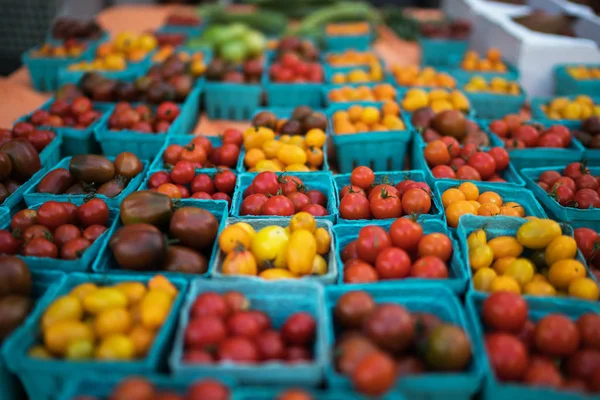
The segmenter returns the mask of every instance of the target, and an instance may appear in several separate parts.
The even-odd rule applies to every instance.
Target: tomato
[[[228,128],[223,132],[223,136],[222,139],[224,144],[232,144],[241,147],[241,146],[243,142],[243,136],[242,132],[236,129],[232,128]]]
[[[349,335],[341,338],[337,343],[334,351],[335,365],[337,371],[345,375],[351,375],[354,371],[358,363],[363,358],[377,349],[375,345],[367,338],[361,334],[354,335]],[[350,292],[353,293],[365,293],[363,292]]]
[[[227,320],[227,330],[230,336],[242,336],[246,337],[251,338],[258,336],[261,332],[262,328],[257,319],[248,311],[242,311],[232,314]]]
[[[53,232],[58,226],[69,223],[70,218],[68,213],[63,204],[58,202],[53,201],[49,201],[44,203],[38,208],[37,215],[37,222],[42,225],[46,226],[48,228]]]
[[[235,168],[239,158],[240,154],[240,147],[236,146],[232,144],[224,144],[219,150],[218,157],[219,165],[225,166],[231,168]]]
[[[291,193],[297,192],[303,189],[303,183],[301,179],[297,177],[291,176],[281,175],[278,177],[279,187],[281,190],[283,195],[287,195]]]
[[[503,171],[508,167],[510,159],[508,152],[504,148],[500,147],[493,147],[486,153],[491,156],[495,163],[496,167],[496,171]]]
[[[555,221],[547,219],[534,219],[536,220],[531,220],[525,223],[518,229],[516,237],[519,243],[524,246],[531,249],[543,249],[556,237],[561,236],[562,232],[560,225]]]
[[[130,152],[125,152],[118,154],[114,161],[115,169],[116,174],[124,177],[130,179],[136,176],[143,171],[143,164],[136,155]]]
[[[286,355],[285,360],[288,363],[306,363],[312,361],[312,356],[310,352],[306,347],[296,346],[288,346]]]
[[[569,318],[559,314],[548,314],[538,322],[535,331],[535,337],[534,339],[536,348],[541,352],[548,355],[560,357],[570,355],[576,351],[580,342],[580,336],[576,326]]]
[[[379,396],[390,390],[396,381],[396,366],[394,360],[384,353],[379,351],[375,351],[364,357],[357,365],[352,375],[352,380],[354,388],[360,393],[369,396]]]
[[[588,388],[591,392],[596,393],[600,393],[600,367],[593,372],[588,381]]]
[[[448,236],[442,233],[432,233],[427,235],[423,236],[418,245],[418,252],[421,257],[430,255],[435,256],[446,262],[450,260],[452,253],[452,243]]]
[[[230,400],[230,393],[229,389],[220,382],[215,380],[209,379],[205,379],[201,381],[196,383],[195,383],[188,388],[187,393],[187,400],[202,400],[206,399],[215,400]]]
[[[459,156],[460,152],[460,144],[456,138],[449,136],[442,136],[439,140],[443,142],[446,146],[452,158],[457,157]]]
[[[449,324],[440,324],[427,335],[425,346],[425,361],[430,368],[437,371],[461,371],[467,367],[471,360],[472,354],[471,344],[469,339],[461,327]]]
[[[207,174],[197,174],[193,179],[190,184],[190,188],[193,193],[198,192],[203,192],[207,193],[211,195],[215,193],[215,186],[211,177]]]
[[[496,163],[494,158],[490,155],[484,152],[477,152],[468,160],[468,165],[476,169],[479,174],[483,180],[485,180],[492,176],[496,171]]]
[[[38,237],[47,239],[53,241],[52,233],[46,226],[40,225],[34,225],[26,229],[23,235],[23,241],[26,243],[34,238]]]
[[[358,328],[359,329],[362,327],[364,322],[369,316],[375,308],[375,303],[372,297],[367,293],[363,291],[351,291],[343,294],[337,301],[334,310],[334,314],[336,322],[346,329]]]
[[[113,400],[140,399],[154,399],[156,394],[153,385],[143,378],[127,378],[118,384],[114,389],[110,397]]]
[[[379,193],[370,198],[370,212],[374,219],[380,219],[397,218],[402,215],[402,205],[399,196],[388,193],[384,187]],[[372,193],[376,192],[374,189]]]
[[[447,165],[451,160],[451,155],[446,145],[443,141],[439,140],[435,140],[428,143],[423,151],[425,159],[430,167],[434,167],[440,165]]]
[[[190,309],[190,316],[195,319],[205,316],[213,316],[218,317],[221,319],[228,317],[231,311],[223,297],[215,292],[204,292],[197,296]]]
[[[581,176],[585,174],[590,174],[590,172],[586,165],[580,162],[573,162],[569,164],[568,164],[563,171],[563,175],[570,178],[574,180]]]
[[[87,227],[93,225],[98,225],[107,226],[109,217],[109,211],[108,207],[105,202],[99,199],[93,199],[79,206],[77,213],[79,223],[84,227]]]
[[[199,146],[203,148],[206,154],[211,154],[213,147],[212,142],[207,137],[200,135],[198,135],[193,138],[190,143]]]
[[[500,379],[505,381],[520,380],[526,372],[528,365],[528,354],[526,349],[522,342],[512,335],[504,333],[493,333],[485,335],[485,345],[491,365],[495,372],[496,376]]]
[[[555,181],[561,177],[560,173],[556,171],[550,170],[549,171],[545,171],[540,175],[539,180],[539,181],[544,183],[549,186],[552,186],[555,182]]]
[[[327,203],[327,199],[324,194],[320,191],[316,190],[309,190],[305,193],[309,198],[312,204],[317,204],[323,206],[321,207],[326,207]]]
[[[148,187],[151,188],[157,188],[163,184],[168,183],[172,183],[171,176],[165,171],[160,171],[153,173],[150,177],[148,183]]]
[[[30,241],[26,243],[23,249],[23,255],[26,256],[41,257],[58,258],[58,250],[55,244],[44,238],[35,238]]]
[[[390,225],[389,234],[393,245],[402,249],[410,253],[412,253],[417,250],[419,242],[420,242],[423,236],[423,230],[420,224],[408,218],[399,218]]]
[[[527,349],[531,349],[533,346],[535,331],[535,324],[531,320],[527,320],[524,325],[524,326],[517,336],[519,340],[521,340]]]
[[[415,334],[415,328],[413,319],[409,311],[401,305],[390,303],[384,303],[376,306],[363,325],[363,332],[376,344],[382,349],[394,353],[400,353],[410,346]]]
[[[592,349],[582,349],[577,351],[567,359],[566,366],[567,374],[571,377],[576,378],[580,378],[587,381],[596,369],[600,368],[600,350]]]
[[[183,148],[179,156],[179,161],[197,162],[201,164],[205,163],[207,159],[207,155],[204,149],[200,146],[193,144],[189,144]]]
[[[69,164],[69,169],[76,182],[77,181],[87,183],[100,185],[109,181],[115,177],[115,167],[113,163],[105,157],[103,156],[91,154],[86,154],[84,155],[78,155],[71,157]]]
[[[581,189],[588,189],[597,190],[600,185],[599,184],[595,177],[591,175],[582,175],[575,180],[576,186],[578,190]]]
[[[17,254],[21,246],[22,242],[18,240],[14,237],[12,233],[6,230],[0,230],[0,254],[4,254],[11,255]]]
[[[240,209],[240,215],[261,215],[262,213],[261,211],[264,204],[267,202],[268,198],[265,194],[252,194],[243,200]]]
[[[346,245],[343,249],[340,255],[342,262],[345,262],[351,259],[356,259],[358,258],[357,245],[356,239]]]
[[[378,226],[367,226],[360,229],[357,241],[357,251],[360,259],[370,263],[374,264],[380,251],[391,246],[391,241],[390,237],[384,229]]]
[[[216,190],[228,194],[232,194],[235,188],[237,177],[231,170],[225,169],[227,170],[222,170],[217,172],[214,177],[213,180]]]
[[[403,250],[395,247],[389,247],[382,250],[377,256],[375,264],[375,268],[379,276],[382,280],[387,279],[401,279],[408,276],[411,268],[411,260],[407,253]]]
[[[395,188],[396,188],[400,197],[402,197],[406,191],[410,188],[413,183],[417,183],[413,180],[408,179],[402,181],[397,184],[396,184]]]
[[[430,211],[431,207],[431,197],[428,193],[421,189],[409,189],[402,198],[402,208],[405,214],[426,214]]]
[[[339,209],[340,217],[344,219],[352,220],[365,219],[370,219],[371,217],[370,206],[369,201],[364,195],[356,193],[348,193],[345,197],[341,199]]]
[[[68,188],[74,184],[73,178],[71,174],[67,169],[61,168],[57,168],[47,173],[40,181],[37,186],[37,193],[43,193],[60,194],[65,192]]]
[[[382,193],[387,192],[388,195],[393,196],[400,198],[399,194],[397,190],[394,186],[386,184],[380,184],[376,186],[371,188],[368,192],[368,199],[370,200],[376,196],[380,196]]]
[[[280,195],[276,195],[269,198],[265,201],[261,208],[261,214],[264,215],[286,216],[290,216],[294,214],[294,206],[290,199],[284,196]]]
[[[527,321],[528,313],[528,309],[526,301],[520,295],[509,292],[497,292],[490,295],[483,303],[482,312],[484,322],[490,328],[496,330],[515,333],[522,331]]]
[[[351,193],[358,193],[366,196],[365,191],[361,188],[357,186],[349,185],[343,187],[339,194],[341,200],[346,194]]]
[[[448,269],[444,261],[434,256],[424,256],[415,261],[411,268],[410,276],[418,278],[435,279],[444,279],[448,278]]]
[[[351,265],[344,265],[344,283],[364,283],[375,282],[379,280],[377,273],[374,268],[370,265],[357,259],[349,261],[357,261]]]
[[[213,197],[209,194],[204,192],[198,192],[194,193],[189,197],[197,199],[211,200],[212,198]]]
[[[107,227],[100,225],[92,225],[88,227],[83,231],[83,237],[85,238],[91,242],[93,242],[104,233],[107,229]],[[55,242],[56,240],[56,231],[55,233]]]
[[[592,349],[600,350],[600,315],[593,313],[588,313],[583,315],[578,319],[576,324],[581,336],[581,340],[584,347],[594,348]]]
[[[170,183],[165,183],[158,187],[156,190],[158,193],[163,194],[167,196],[172,199],[178,199],[182,197],[181,195],[181,191],[177,185]]]
[[[267,171],[259,173],[253,180],[252,183],[252,187],[253,193],[262,193],[262,194],[275,196],[279,189],[279,184],[277,176],[274,172]]]
[[[431,170],[432,175],[437,178],[440,179],[444,178],[449,179],[456,179],[456,175],[454,170],[449,166],[445,165],[440,165],[433,167]]]
[[[85,250],[91,245],[90,241],[82,237],[78,237],[70,240],[65,243],[60,250],[60,254],[62,259],[69,260],[74,260],[82,257]]]
[[[19,211],[12,216],[10,227],[12,231],[18,230],[22,233],[28,228],[33,225],[37,224],[37,211],[30,209],[25,209]]]
[[[573,205],[575,194],[573,190],[569,186],[563,185],[558,187],[552,192],[551,196],[561,205],[564,206],[568,206]]]
[[[218,354],[219,360],[225,362],[229,361],[230,362],[252,364],[258,362],[259,358],[258,350],[255,344],[247,338],[241,337],[229,337],[219,343],[218,348]]]
[[[563,383],[562,377],[556,366],[552,365],[543,365],[539,364],[528,367],[523,380],[527,384],[533,386],[538,386],[550,388],[560,388]]]
[[[585,393],[587,390],[586,382],[584,380],[572,378],[565,378],[567,379],[563,379],[563,383],[561,387],[562,390],[564,390],[572,392]]]
[[[189,161],[180,160],[176,163],[170,173],[171,180],[176,184],[182,185],[189,184],[194,179],[195,171],[194,165]]]
[[[324,216],[328,215],[328,213],[326,209],[322,206],[318,204],[310,204],[306,206],[300,211],[302,211],[306,212],[314,216]]]
[[[67,242],[73,239],[78,238],[82,236],[80,229],[76,226],[71,224],[66,224],[60,226],[55,230],[53,240],[56,245],[60,248]]]
[[[600,208],[600,195],[595,191],[591,189],[579,189],[575,194],[574,199],[575,204],[579,209]]]
[[[264,332],[263,332],[255,338],[255,342],[262,360],[280,360],[284,359],[286,352],[285,343],[280,332],[273,330],[269,330]]]
[[[307,195],[301,192],[294,192],[287,195],[287,196],[292,202],[294,206],[295,212],[297,213],[303,210],[304,208],[310,204],[310,200]]]
[[[350,177],[350,181],[352,185],[357,186],[365,190],[369,189],[374,181],[375,176],[373,171],[368,167],[364,166],[360,166],[355,168],[352,172]]]
[[[5,143],[0,146],[0,152],[6,154],[10,160],[12,168],[11,175],[12,178],[20,182],[25,182],[38,171],[40,170],[41,166],[40,158],[36,149],[29,141],[22,139],[15,139]]]
[[[137,191],[127,196],[120,205],[120,218],[124,225],[142,223],[151,224],[162,228],[167,226],[173,214],[173,204],[171,199],[166,195],[149,191]],[[179,190],[175,185],[174,189],[180,194]]]
[[[175,144],[170,144],[172,145],[167,146],[163,154],[163,160],[165,164],[175,165],[176,162],[180,160],[180,156],[183,150],[183,146]]]
[[[296,312],[287,318],[281,328],[281,334],[285,342],[293,345],[304,346],[308,345],[314,341],[316,330],[316,321],[308,312]]]
[[[212,199],[215,200],[225,200],[228,204],[228,208],[231,208],[232,199],[231,198],[228,194],[220,192],[219,192],[212,194]]]
[[[477,147],[474,143],[470,143],[465,145],[461,148],[460,154],[460,158],[461,157],[467,161],[476,151],[477,153]]]
[[[564,185],[571,189],[574,193],[576,190],[576,185],[574,180],[570,178],[565,176],[560,176],[551,186],[550,191],[552,192],[556,190],[559,187]]]

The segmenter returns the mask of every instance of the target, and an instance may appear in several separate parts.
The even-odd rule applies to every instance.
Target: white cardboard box
[[[446,15],[453,19],[465,19],[472,20],[474,16],[474,12],[484,10],[494,13],[503,14],[518,11],[524,11],[530,8],[526,6],[513,5],[495,1],[485,0],[442,0],[442,9]]]

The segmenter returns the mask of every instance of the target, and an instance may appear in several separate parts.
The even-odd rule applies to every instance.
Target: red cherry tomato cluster
[[[162,157],[165,164],[174,165],[179,161],[189,161],[194,163],[195,168],[208,168],[218,166],[232,168],[236,167],[240,153],[240,149],[243,142],[242,134],[239,130],[233,129],[226,129],[223,134],[223,146],[214,148],[210,140],[203,136],[196,136],[191,140],[189,144],[184,146],[176,144],[169,145],[165,150]]]
[[[312,345],[315,339],[316,322],[312,316],[305,312],[298,312],[289,316],[278,331],[272,325],[270,317],[264,312],[250,309],[250,303],[244,295],[238,292],[228,292],[222,295],[214,292],[205,292],[197,297],[190,310],[190,321],[185,331],[184,338],[185,351],[183,359],[185,363],[206,364],[224,362],[251,364],[279,360],[291,363],[309,362],[312,358]]]
[[[235,173],[228,169],[222,169],[217,171],[212,178],[208,173],[202,173],[196,174],[193,162],[181,160],[176,162],[170,172],[164,171],[155,172],[149,177],[148,186],[151,190],[165,194],[172,198],[190,198],[210,200],[226,200],[230,207],[233,193],[235,188],[237,177]]]
[[[145,133],[164,133],[168,131],[171,125],[180,114],[180,107],[175,103],[168,101],[160,103],[154,113],[151,107],[145,104],[134,106],[126,102],[118,102],[113,112],[109,118],[108,123],[110,130],[130,130]]]
[[[427,214],[431,208],[431,189],[426,183],[409,180],[402,181],[395,185],[385,177],[381,183],[375,183],[375,174],[369,167],[361,166],[353,170],[350,179],[351,184],[344,187],[339,191],[340,203],[339,212],[341,218],[352,220],[363,219],[380,219],[397,218],[407,214]]]
[[[475,144],[467,144],[462,147],[454,137],[445,136],[440,139],[428,143],[424,150],[424,157],[434,177],[440,178],[495,182],[506,182],[499,174],[509,166],[509,154],[503,147],[493,147],[487,151],[479,150]]]
[[[15,139],[23,139],[29,141],[34,146],[38,153],[44,150],[52,141],[56,136],[55,132],[48,130],[36,129],[31,123],[25,122],[19,122],[14,125],[12,129],[4,129],[0,128],[0,146],[9,141]]]
[[[567,207],[572,207],[581,209],[600,208],[600,177],[592,176],[585,164],[578,162],[574,162],[567,165],[561,174],[557,171],[551,170],[543,172],[540,176],[537,184],[543,189],[561,205]]]
[[[600,279],[600,239],[598,234],[595,230],[588,228],[578,228],[574,230],[574,237],[576,241],[578,249],[580,250],[590,268],[591,272],[595,275],[597,279]]]
[[[219,381],[211,379],[205,379],[197,381],[190,385],[186,390],[185,394],[178,394],[172,391],[165,391],[158,388],[149,381],[142,377],[132,377],[123,380],[114,388],[108,398],[114,400],[154,399],[159,400],[228,400],[232,397],[229,388]],[[74,398],[73,400],[100,400],[99,398],[85,395]]]
[[[498,136],[504,142],[506,149],[513,149],[534,148],[538,147],[545,148],[568,148],[572,139],[572,135],[569,129],[562,125],[553,125],[549,128],[545,130],[542,126],[531,124],[524,124],[522,118],[518,115],[512,114],[504,117],[503,119],[492,121],[489,126],[490,130]]]
[[[339,297],[334,309],[334,319],[339,333],[335,351],[333,351],[336,371],[350,377],[356,390],[366,396],[380,396],[392,388],[398,378],[430,371],[437,372],[455,372],[464,370],[471,363],[472,349],[470,339],[461,327],[444,322],[435,315],[422,312],[412,313],[401,305],[390,303],[377,304],[368,292],[361,291],[350,291]]]
[[[107,229],[109,218],[109,209],[105,202],[99,199],[93,199],[77,207],[73,203],[49,201],[42,204],[37,210],[25,209],[18,212],[12,217],[9,230],[0,230],[0,254],[14,255],[19,254],[26,256],[57,258],[72,260],[80,258],[85,250]]]
[[[279,176],[273,172],[261,172],[254,178],[252,182],[244,192],[240,210],[240,215],[259,215],[290,216],[301,211],[307,212],[316,217],[324,216],[328,215],[327,206],[327,198],[323,193],[317,190],[308,190],[301,179],[297,177],[283,174]]]
[[[36,110],[31,116],[28,122],[36,126],[63,127],[63,126],[70,127],[77,129],[84,129],[100,118],[102,113],[93,109],[92,101],[88,97],[80,96],[74,99],[70,104],[65,100],[59,99],[54,101],[50,106],[49,110]]]
[[[536,322],[529,319],[528,303],[520,295],[510,292],[498,292],[490,295],[483,303],[482,316],[486,328],[485,345],[490,362],[497,378],[502,381],[518,382],[526,385],[547,387],[567,391],[600,393],[600,315],[593,313],[584,314],[574,321],[567,316],[557,313],[547,314]]]
[[[411,277],[429,279],[446,279],[449,275],[447,264],[450,260],[453,252],[452,243],[449,237],[442,233],[434,233],[423,235],[423,230],[420,224],[408,218],[400,218],[392,223],[388,233],[380,226],[366,226],[361,229],[357,239],[347,244],[341,252],[341,258],[344,265],[344,283],[368,283],[383,280],[389,280],[402,279]]]

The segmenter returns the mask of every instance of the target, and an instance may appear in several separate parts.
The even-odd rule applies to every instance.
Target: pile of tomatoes
[[[326,274],[329,267],[325,258],[329,252],[332,239],[327,228],[318,227],[315,218],[307,212],[299,212],[291,218],[288,227],[273,225],[267,226],[256,232],[252,226],[245,222],[239,222],[228,226],[220,233],[219,244],[221,251],[226,255],[221,267],[221,272],[225,275],[244,275],[257,276],[268,280],[298,278],[313,275],[317,276]]]
[[[148,134],[157,133],[155,134],[164,133],[168,131],[175,120],[180,114],[181,111],[177,103],[166,101],[159,104],[155,110],[144,104],[134,106],[127,102],[119,102],[115,107],[113,112],[108,120],[108,130],[115,131],[128,130]]]
[[[243,192],[243,198],[239,211],[240,215],[257,215],[290,216],[295,213],[303,211],[317,217],[329,215],[327,208],[327,198],[324,193],[316,189],[310,190],[299,177],[285,174],[277,174],[266,170],[256,175],[249,186]]]
[[[56,137],[56,133],[50,130],[38,129],[32,124],[27,122],[17,122],[12,129],[0,129],[0,146],[6,142],[15,139],[23,139],[29,141],[35,148],[39,152],[43,151],[52,141]]]
[[[500,215],[525,218],[525,210],[518,202],[504,202],[501,196],[497,193],[493,191],[488,191],[480,193],[479,188],[473,182],[464,182],[455,188],[449,188],[443,192],[441,198],[445,212],[447,224],[455,229],[458,225],[460,217],[467,214],[483,216],[493,216]]]
[[[184,363],[207,364],[229,362],[244,364],[255,364],[277,360],[293,363],[306,363],[312,360],[312,348],[317,328],[315,319],[308,312],[297,312],[286,318],[279,330],[275,329],[269,315],[262,311],[250,309],[250,302],[241,292],[227,292],[221,295],[215,292],[204,292],[197,297],[190,309],[190,321],[184,332]]]
[[[359,166],[354,169],[350,176],[350,185],[345,186],[339,191],[340,204],[339,208],[340,218],[351,220],[366,219],[383,219],[398,218],[403,215],[426,214],[432,209],[431,189],[427,183],[407,179],[395,184],[385,176],[380,183],[375,183],[375,174],[369,167]]]
[[[600,208],[600,177],[593,176],[584,163],[574,162],[567,165],[561,173],[553,170],[549,170],[542,173],[537,184],[562,206],[583,209],[596,208]]]
[[[239,158],[243,141],[242,133],[238,129],[228,128],[222,133],[222,146],[218,147],[214,147],[212,143],[207,137],[199,135],[194,137],[187,145],[171,144],[168,145],[162,155],[163,163],[167,166],[173,166],[179,161],[188,161],[193,163],[194,168],[208,168],[218,166],[230,168],[235,168]]]
[[[445,233],[432,233],[424,235],[422,226],[408,217],[396,219],[391,225],[388,233],[384,228],[377,226],[366,226],[360,229],[357,239],[350,242],[343,249],[340,256],[344,266],[344,275],[343,279],[345,283],[367,283],[385,280],[403,279],[408,277],[427,279],[445,279],[449,277],[448,265],[453,253],[453,246],[450,238]]]
[[[430,371],[438,373],[463,371],[469,366],[473,352],[470,340],[463,328],[443,321],[434,314],[422,312],[412,313],[402,305],[393,303],[376,303],[369,293],[362,291],[350,291],[339,297],[334,309],[334,318],[339,334],[334,353],[336,370],[341,373],[350,377],[356,390],[362,394],[369,396],[380,396],[392,388],[398,378]]]
[[[440,139],[429,142],[424,149],[424,158],[432,173],[435,178],[439,178],[480,181],[497,182],[506,182],[506,180],[501,176],[502,172],[508,168],[510,159],[507,151],[501,147],[493,147],[486,151],[480,150],[473,144],[467,144],[463,146],[454,138],[449,136],[445,136]]]
[[[109,221],[109,208],[103,200],[93,199],[79,206],[66,202],[48,201],[42,204],[37,209],[25,209],[18,212],[12,217],[9,230],[0,230],[0,254],[14,255],[18,254],[31,257],[39,257],[58,258],[66,260],[74,260],[80,258],[88,247],[102,235],[107,229]]]
[[[157,332],[168,318],[173,303],[178,294],[177,288],[163,276],[157,275],[146,284],[135,281],[125,281],[112,285],[100,286],[91,282],[83,283],[73,288],[69,293],[55,299],[44,312],[40,322],[42,334],[42,343],[34,345],[29,351],[29,356],[43,359],[54,358],[78,361],[94,359],[99,360],[128,361],[145,357],[153,343]]]
[[[24,139],[14,139],[4,142],[0,147],[0,205],[25,182],[41,169],[41,161],[37,150],[30,142]]]
[[[53,101],[48,110],[40,109],[33,112],[27,122],[33,126],[60,127],[66,126],[75,129],[84,129],[88,127],[96,121],[102,116],[102,111],[94,110],[92,102],[90,98],[83,96],[78,96],[70,104],[67,100],[58,99]]]
[[[577,259],[577,244],[574,238],[563,234],[560,225],[553,220],[532,218],[519,227],[515,235],[498,236],[489,240],[484,229],[476,230],[467,237],[469,264],[474,272],[473,283],[476,290],[491,292],[507,291],[534,296],[552,296],[563,295],[591,301],[598,301],[600,294],[597,282],[587,276],[586,266]]]
[[[600,256],[597,255],[600,248],[600,239],[597,232],[595,230],[588,228],[578,228],[574,230],[574,238],[580,251],[585,259],[592,273],[596,276],[597,280],[600,278]]]
[[[215,174],[203,173],[196,174],[193,163],[186,161],[177,161],[170,171],[158,171],[151,174],[148,179],[148,185],[149,189],[166,195],[173,199],[184,198],[190,198],[210,200],[226,200],[231,207],[231,202],[237,179],[237,175],[229,169],[219,169]]]
[[[507,149],[513,149],[534,148],[538,147],[543,148],[567,148],[571,143],[572,135],[569,129],[563,125],[553,125],[547,129],[541,126],[532,124],[524,124],[522,118],[518,115],[512,114],[506,116],[502,119],[492,121],[488,128],[499,137],[504,143]]]
[[[531,386],[583,393],[600,393],[600,315],[593,313],[582,314],[576,321],[561,313],[548,313],[535,322],[531,320],[528,303],[519,295],[508,292],[499,292],[491,295],[484,301],[481,312],[484,325],[486,329],[485,338],[485,349],[497,379],[504,382],[516,382]]]

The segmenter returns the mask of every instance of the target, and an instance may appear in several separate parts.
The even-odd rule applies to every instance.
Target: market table
[[[193,12],[194,7],[178,6],[121,5],[106,9],[97,15],[98,22],[112,35],[123,30],[139,33],[158,28],[163,22],[167,15],[174,11]],[[39,107],[51,97],[52,93],[41,93],[32,88],[29,76],[26,67],[22,67],[6,78],[0,78],[0,107],[2,111],[0,118],[0,127],[6,127],[10,126],[21,116]],[[374,48],[387,64],[395,64],[404,65],[417,63],[420,56],[419,45],[398,39],[392,31],[385,27],[379,27],[379,40],[375,43]],[[227,121],[209,120],[203,115],[195,127],[195,133],[217,134],[227,127],[246,127],[248,123]]]

